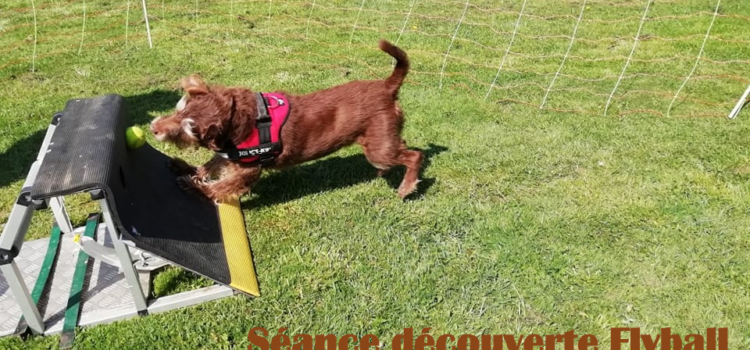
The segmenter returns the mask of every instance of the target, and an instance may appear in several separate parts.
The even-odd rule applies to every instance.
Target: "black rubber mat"
[[[104,191],[115,222],[124,236],[134,242],[139,248],[154,253],[183,267],[227,285],[231,282],[217,207],[213,203],[188,195],[178,188],[174,176],[167,167],[168,157],[147,144],[135,150],[127,148],[125,142],[125,129],[132,124],[127,114],[123,98],[117,95],[108,95],[87,99],[70,100],[63,112],[32,190],[32,198],[39,199],[99,189]]]
[[[121,232],[128,233],[140,248],[152,252],[187,268],[203,274],[225,284],[229,284],[230,277],[223,245],[219,218],[215,205],[207,201],[199,199],[182,191],[176,184],[175,177],[167,167],[168,157],[148,145],[129,152],[126,162],[122,164],[119,181],[111,186],[117,214],[123,226]]]
[[[117,163],[126,158],[125,129],[131,124],[127,116],[123,97],[116,95],[106,95],[88,99],[77,99],[68,101],[51,140],[49,148],[32,190],[32,198],[36,199],[78,192],[94,188],[101,188],[113,181],[112,177],[117,174]]]

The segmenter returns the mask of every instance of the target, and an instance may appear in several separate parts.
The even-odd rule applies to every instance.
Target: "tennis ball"
[[[141,147],[145,144],[145,135],[144,131],[140,128],[136,126],[133,126],[126,129],[126,143],[129,148],[134,149]]]

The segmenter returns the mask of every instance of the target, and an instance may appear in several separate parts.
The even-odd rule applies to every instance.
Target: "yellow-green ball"
[[[144,131],[140,128],[136,126],[133,126],[126,129],[126,142],[128,147],[132,149],[138,148],[144,145],[146,141],[145,140],[145,135]]]

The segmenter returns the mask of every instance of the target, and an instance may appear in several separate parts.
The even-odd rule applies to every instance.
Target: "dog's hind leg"
[[[398,189],[398,193],[401,198],[404,198],[413,193],[417,189],[417,185],[419,182],[418,176],[423,160],[423,156],[422,152],[404,148],[399,151],[398,159],[399,163],[404,165],[407,169],[403,179]]]
[[[367,138],[361,137],[356,141],[363,149],[364,154],[366,158],[371,165],[377,169],[377,176],[381,177],[388,173],[394,164],[391,164],[391,162],[379,162],[383,157],[378,156],[378,147],[373,146],[368,148],[367,142]]]
[[[399,197],[404,198],[415,191],[419,181],[418,177],[423,159],[423,154],[419,151],[408,149],[405,142],[401,139],[396,129],[390,130],[382,126],[367,131],[366,137],[362,137],[358,142],[363,148],[365,156],[370,163],[378,169],[378,175],[382,176],[384,174],[394,166],[401,165],[406,166],[406,172],[398,190]]]

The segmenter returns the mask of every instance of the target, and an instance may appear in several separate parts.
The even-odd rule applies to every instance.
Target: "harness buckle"
[[[269,127],[272,123],[272,118],[267,114],[265,115],[259,115],[256,119],[256,127]]]
[[[267,100],[268,104],[268,108],[274,109],[280,106],[283,106],[284,104],[284,100],[272,95],[269,95],[268,98],[269,98],[276,102],[276,104],[275,105],[271,103],[271,100]]]

